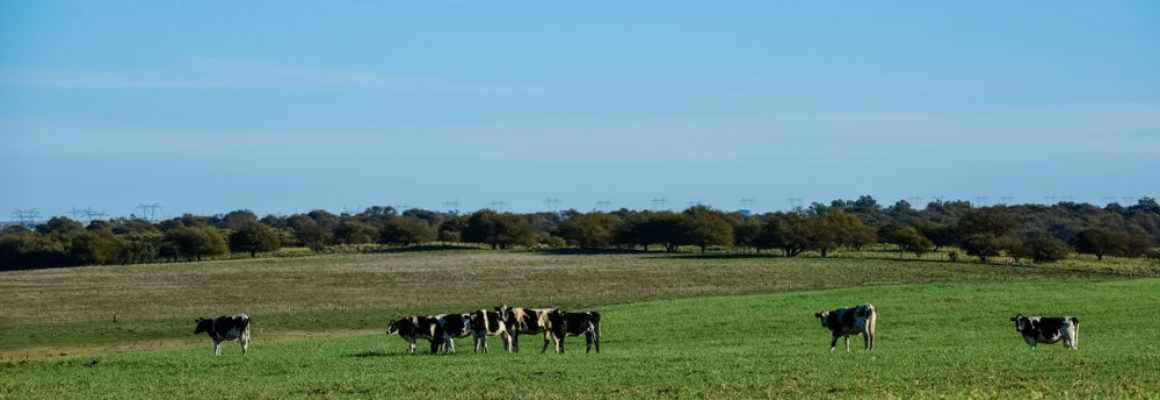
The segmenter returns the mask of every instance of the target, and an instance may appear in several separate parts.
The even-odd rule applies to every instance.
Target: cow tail
[[[239,332],[242,336],[244,340],[249,341],[250,333],[250,321],[249,316],[243,315],[241,321],[241,329],[239,329]]]
[[[867,303],[866,306],[868,310],[868,319],[867,326],[868,334],[872,336],[875,334],[876,326],[877,312],[875,308],[872,304]]]

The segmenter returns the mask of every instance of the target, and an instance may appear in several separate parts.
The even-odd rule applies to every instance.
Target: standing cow
[[[544,342],[541,353],[545,353],[549,342],[549,335],[546,329],[546,320],[547,314],[556,309],[548,308],[526,308],[510,307],[506,305],[494,308],[504,322],[512,339],[512,352],[518,353],[519,349],[518,337],[522,334],[537,334],[542,333],[544,336]]]
[[[438,328],[437,332],[441,337],[443,349],[443,354],[454,353],[455,349],[453,339],[465,337],[473,334],[471,322],[469,314],[447,314],[433,317],[438,319]]]
[[[196,321],[195,335],[204,332],[208,333],[214,344],[214,351],[215,355],[221,355],[221,344],[223,341],[238,340],[242,347],[243,356],[247,350],[250,339],[250,320],[246,314],[238,314],[231,316],[221,316],[207,320],[199,317]]]
[[[822,326],[829,329],[832,333],[831,352],[835,349],[838,337],[844,337],[846,350],[850,352],[849,336],[861,334],[865,342],[864,349],[869,350],[873,349],[877,314],[873,305],[868,303],[863,305],[849,308],[840,308],[835,310],[816,313],[815,317],[819,318]]]
[[[556,351],[559,355],[564,353],[563,340],[568,336],[585,336],[587,344],[586,353],[590,352],[595,343],[596,352],[599,353],[600,327],[600,314],[594,311],[573,313],[557,309],[550,311],[546,314],[546,330],[555,342]]]
[[[481,309],[471,313],[471,322],[472,334],[476,352],[479,352],[481,348],[483,353],[487,353],[488,349],[487,336],[500,336],[503,342],[505,351],[512,352],[511,337],[507,330],[506,325],[498,312]]]
[[[433,317],[412,315],[398,320],[389,321],[386,333],[388,335],[397,334],[409,343],[409,353],[414,355],[415,349],[415,343],[416,339],[424,339],[429,341],[432,355],[436,353],[443,339],[442,334],[439,330],[439,323],[438,319]]]
[[[1072,316],[1044,318],[1039,316],[1025,317],[1019,314],[1009,320],[1015,322],[1016,330],[1020,333],[1031,348],[1035,349],[1038,343],[1052,344],[1062,339],[1065,348],[1077,349],[1078,341],[1078,319]]]

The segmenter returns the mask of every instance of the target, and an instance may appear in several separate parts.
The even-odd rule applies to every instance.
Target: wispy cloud
[[[534,86],[493,85],[469,83],[391,74],[322,69],[289,64],[223,59],[197,59],[192,62],[193,69],[190,73],[162,75],[143,73],[118,73],[91,71],[0,70],[0,85],[9,86],[85,89],[261,89],[265,88],[340,89],[356,89],[409,92],[436,92],[489,94],[504,93],[532,93],[542,90]]]

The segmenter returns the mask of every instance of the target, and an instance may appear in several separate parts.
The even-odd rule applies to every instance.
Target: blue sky
[[[697,202],[734,210],[748,197],[757,211],[786,209],[792,197],[807,203],[870,194],[886,204],[909,197],[924,204],[935,196],[979,202],[1044,202],[1051,196],[1101,204],[1160,193],[1160,3],[1152,1],[888,2],[493,2],[471,1],[377,2],[95,2],[11,1],[0,5],[0,211],[36,208],[43,215],[62,215],[74,206],[127,216],[140,203],[161,203],[164,215],[221,213],[244,208],[277,215],[319,208],[339,212],[377,204],[441,209],[451,199],[470,211],[499,201],[512,211],[545,210],[545,198],[559,198],[559,207],[588,210],[604,199],[613,207],[650,208],[652,198],[666,198],[671,209]]]

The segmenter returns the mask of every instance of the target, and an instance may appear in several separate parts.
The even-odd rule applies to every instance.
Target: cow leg
[[[512,336],[506,332],[500,332],[500,336],[504,346],[504,351],[509,352],[507,353],[512,353]]]
[[[220,355],[221,351],[221,342],[217,340],[214,340],[214,352],[215,356],[216,356]]]
[[[847,335],[843,337],[844,339],[844,341],[847,352],[850,352],[849,339],[849,335]]]
[[[831,347],[830,351],[833,352],[836,347],[836,343],[839,337],[840,336],[835,335],[833,337],[832,335]]]
[[[864,339],[864,350],[869,350],[870,348],[870,337],[868,333],[864,330],[862,333],[862,335]]]
[[[413,338],[404,338],[408,341],[409,345],[409,352],[410,354],[414,354],[416,345],[415,344],[415,339]]]
[[[243,357],[246,354],[247,350],[248,343],[246,338],[244,337],[239,337],[238,339],[241,345],[243,353]]]
[[[596,353],[600,353],[600,337],[597,330],[592,332],[593,341],[595,345]]]
[[[1025,340],[1033,350],[1034,349],[1036,348],[1036,342],[1035,338],[1031,337],[1025,337]]]
[[[593,342],[593,333],[590,331],[585,333],[586,343],[586,354],[590,352],[592,348]]]
[[[541,354],[545,353],[547,348],[549,344],[549,337],[547,333],[545,333],[544,338],[543,348],[542,349]]]

